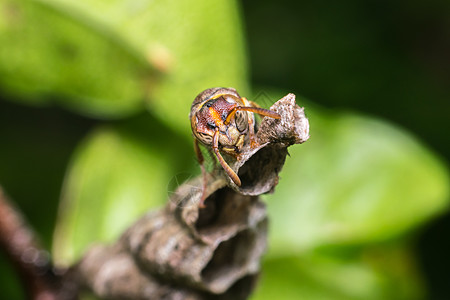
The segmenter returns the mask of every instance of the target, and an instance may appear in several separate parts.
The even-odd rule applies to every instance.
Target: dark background
[[[326,107],[352,110],[385,119],[405,128],[417,136],[448,162],[450,155],[450,1],[360,1],[356,0],[330,1],[250,0],[243,2],[243,12],[247,35],[251,65],[252,83],[256,86],[275,86],[296,92]],[[448,234],[450,230],[450,215],[447,213],[426,227],[418,238],[416,245],[421,270],[424,274],[429,293],[428,299],[450,299],[450,260],[448,256],[450,249]]]

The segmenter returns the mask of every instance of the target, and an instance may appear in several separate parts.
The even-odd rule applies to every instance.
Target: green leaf
[[[423,298],[423,287],[412,264],[409,253],[402,248],[387,247],[374,250],[367,250],[353,254],[348,257],[330,256],[317,254],[299,257],[269,258],[264,262],[261,281],[251,299],[255,300],[276,299],[300,299],[367,300],[375,299],[410,300]]]
[[[270,254],[274,256],[295,255],[319,247],[330,245],[351,245],[372,243],[394,238],[410,230],[448,208],[449,195],[449,177],[448,172],[441,161],[423,145],[405,131],[383,121],[348,113],[330,114],[311,107],[301,99],[296,99],[299,105],[306,105],[305,110],[311,125],[310,133],[312,138],[304,144],[290,148],[291,157],[287,161],[281,175],[280,183],[274,194],[267,196],[269,214],[271,219]]]
[[[162,1],[102,1],[22,0],[18,1],[0,0],[0,87],[12,95],[30,103],[46,103],[54,101],[88,115],[99,117],[121,117],[142,109],[145,104],[169,124],[185,130],[185,120],[194,97],[204,89],[214,86],[234,86],[245,93],[247,89],[246,82],[246,65],[241,27],[235,1],[220,0],[214,1],[194,0]]]
[[[41,104],[56,101],[62,105],[81,111],[87,114],[108,117],[126,115],[143,106],[142,102],[143,92],[141,83],[145,77],[154,73],[149,65],[122,41],[108,29],[65,6],[56,6],[42,1],[13,1],[1,0],[0,11],[3,15],[0,20],[0,86],[9,94],[28,103]]]
[[[78,148],[70,164],[62,194],[62,200],[54,241],[54,254],[57,261],[64,264],[75,261],[92,242],[99,242],[112,241],[120,235],[122,231],[139,218],[145,211],[163,204],[167,201],[170,178],[174,177],[180,170],[190,170],[195,161],[192,152],[178,153],[179,147],[190,149],[190,144],[159,124],[146,117],[100,128],[91,133]]]

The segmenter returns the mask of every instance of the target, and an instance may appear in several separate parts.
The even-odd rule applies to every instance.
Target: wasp
[[[195,99],[192,104],[189,117],[191,122],[191,127],[194,138],[194,147],[197,158],[201,167],[203,178],[203,190],[199,206],[204,208],[204,202],[206,187],[206,172],[203,164],[204,160],[199,144],[205,146],[218,161],[226,173],[237,186],[241,186],[241,180],[224,159],[221,153],[227,154],[238,160],[247,137],[250,143],[250,147],[255,147],[257,144],[255,134],[255,122],[254,113],[267,117],[277,119],[281,118],[279,114],[273,111],[261,108],[255,103],[239,95],[235,89],[231,88],[222,88],[221,87],[208,89],[200,93]]]

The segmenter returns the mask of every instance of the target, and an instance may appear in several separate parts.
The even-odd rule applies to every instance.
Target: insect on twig
[[[257,144],[255,133],[255,119],[253,113],[277,119],[281,118],[279,114],[270,110],[261,108],[255,103],[239,96],[235,89],[231,88],[211,88],[202,92],[197,96],[192,104],[190,114],[191,128],[195,139],[194,144],[195,151],[202,170],[203,178],[203,187],[202,194],[199,206],[204,207],[205,194],[207,181],[203,155],[199,147],[200,143],[212,151],[222,167],[230,178],[237,186],[241,186],[241,180],[223,158],[221,152],[232,156],[238,159],[245,141],[245,137],[249,135],[250,147],[254,148]]]

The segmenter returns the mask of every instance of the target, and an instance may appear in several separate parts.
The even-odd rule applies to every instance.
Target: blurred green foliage
[[[290,150],[291,157],[286,162],[276,193],[267,196],[272,223],[272,227],[276,234],[271,235],[271,254],[275,256],[290,255],[329,245],[361,245],[384,241],[397,237],[438,212],[447,208],[449,191],[447,169],[413,138],[403,131],[383,121],[347,113],[332,113],[308,107],[307,102],[297,99],[298,103],[306,103],[311,124],[311,139],[303,145],[294,147]]]
[[[450,161],[450,141],[446,138],[450,122],[447,116],[450,106],[450,25],[450,0],[411,1],[393,0],[344,0],[337,2],[322,0],[313,1],[271,0],[249,0],[242,2],[244,8],[253,83],[263,86],[276,86],[285,89],[294,89],[306,97],[327,107],[352,109],[389,119],[413,131]]]
[[[59,263],[67,264],[76,260],[92,242],[113,241],[127,226],[148,210],[163,205],[170,191],[170,183],[178,174],[199,174],[194,157],[187,115],[193,98],[202,90],[214,86],[233,86],[243,95],[253,99],[249,86],[246,48],[239,10],[235,1],[180,0],[176,1],[125,0],[121,1],[0,0],[0,88],[4,101],[0,103],[0,182],[21,207]],[[265,257],[261,283],[252,299],[422,299],[427,294],[412,246],[417,230],[431,219],[447,210],[449,197],[449,175],[445,164],[429,149],[409,133],[386,121],[336,109],[326,110],[298,96],[297,103],[304,106],[311,125],[311,139],[303,145],[292,147],[275,194],[266,196],[270,220],[269,251]],[[282,45],[293,37],[296,43],[306,40],[303,34],[283,36],[295,26],[280,29],[280,41],[269,45],[251,43],[257,60],[256,79],[264,75],[264,68],[270,69],[270,79],[262,89],[272,101],[307,84],[319,90],[325,80],[336,87],[323,92],[323,98],[346,95],[350,92],[368,93],[366,98],[351,101],[365,101],[373,97],[365,84],[384,85],[378,81],[340,78],[338,60],[321,61],[321,53],[305,47],[304,52],[292,53]],[[348,57],[334,42],[343,40],[324,35],[318,48],[326,52],[330,46],[336,57]],[[317,74],[296,73],[303,65],[291,64],[295,56],[316,58],[305,62],[318,69]],[[0,288],[5,299],[19,298],[20,294],[13,282],[1,281]],[[362,43],[378,54],[364,35],[352,36],[352,43]],[[4,261],[0,261],[2,277],[12,272]],[[319,71],[331,67],[335,69],[328,77]],[[395,70],[396,57],[384,62]],[[326,13],[326,22],[333,22],[332,14]],[[343,10],[340,18],[355,11]],[[267,32],[261,29],[258,34],[264,37]],[[433,87],[421,87],[425,93]],[[252,35],[249,40],[261,41]],[[420,81],[420,75],[410,82]]]
[[[193,172],[194,160],[180,153],[180,144],[185,145],[186,149],[190,149],[189,139],[176,133],[145,115],[106,127],[101,127],[93,131],[79,146],[73,157],[62,193],[61,212],[54,242],[55,258],[57,262],[66,263],[79,257],[90,243],[101,240],[109,241],[114,239],[127,227],[141,215],[151,207],[162,205],[169,195],[168,184],[171,178],[178,173],[184,170]]]

